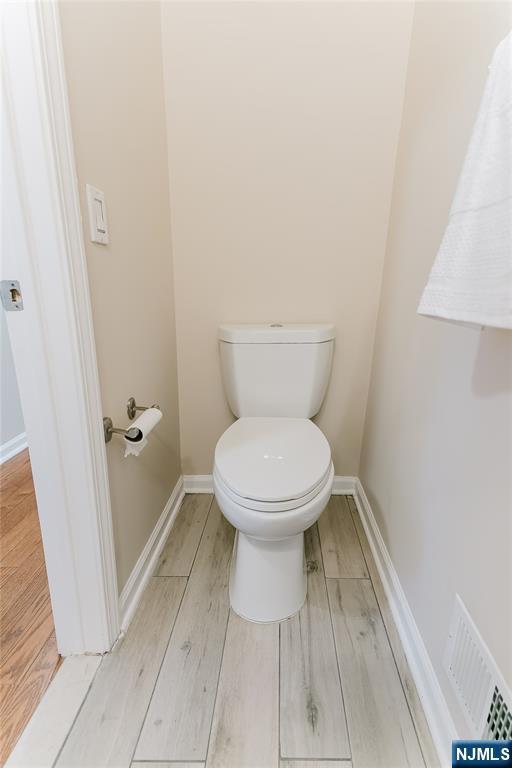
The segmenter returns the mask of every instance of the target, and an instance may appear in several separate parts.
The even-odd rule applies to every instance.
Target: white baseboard
[[[185,493],[198,494],[202,493],[207,494],[211,494],[214,492],[213,485],[213,476],[211,475],[184,475],[183,480]]]
[[[367,497],[360,481],[356,479],[355,499],[358,509],[393,616],[404,650],[425,714],[438,755],[442,765],[451,765],[451,741],[458,738],[455,726],[424,643],[382,536]]]
[[[27,440],[26,433],[23,432],[6,442],[0,445],[0,465],[2,464],[19,453],[27,447]]]
[[[332,492],[333,495],[354,495],[356,488],[356,482],[357,478],[350,476],[341,476],[335,475],[334,480]]]
[[[184,475],[183,480],[185,493],[191,493],[196,494],[201,493],[210,494],[214,492],[212,475]],[[355,492],[356,482],[356,478],[349,476],[335,476],[332,493],[336,495],[350,495]]]
[[[121,623],[121,631],[125,632],[134,614],[146,586],[156,565],[179,510],[185,494],[183,477],[180,477],[129,577],[121,593],[119,600]]]

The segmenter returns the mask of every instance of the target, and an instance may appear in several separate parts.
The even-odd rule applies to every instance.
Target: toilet
[[[237,530],[231,565],[229,590],[231,606],[240,617],[257,622],[274,622],[290,617],[299,611],[305,600],[307,585],[304,551],[304,531],[316,522],[326,506],[331,494],[334,477],[330,446],[322,431],[310,420],[320,409],[329,383],[334,347],[334,326],[330,324],[276,324],[221,325],[219,329],[220,358],[224,387],[229,407],[237,419],[223,434],[216,445],[213,476],[215,496],[222,513]]]

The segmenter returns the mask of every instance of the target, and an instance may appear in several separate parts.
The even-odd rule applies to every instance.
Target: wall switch
[[[88,208],[90,233],[90,238],[91,242],[102,244],[109,244],[109,239],[106,206],[104,193],[91,185],[86,184],[86,192]]]

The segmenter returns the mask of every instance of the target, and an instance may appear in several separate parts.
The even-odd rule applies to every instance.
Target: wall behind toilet
[[[215,443],[232,419],[224,398],[218,359],[217,327],[220,322],[334,321],[337,331],[335,362],[329,391],[318,422],[331,442],[337,474],[357,475],[369,376],[410,35],[412,3],[252,3],[162,3],[162,40],[167,111],[179,378],[182,466],[184,474],[210,474]]]
[[[127,425],[126,400],[131,394],[143,405],[159,402],[165,416],[150,437],[149,445],[139,457],[123,458],[122,438],[114,437],[107,450],[119,587],[123,587],[168,500],[180,474],[177,382],[165,119],[159,5],[151,2],[62,2],[60,11],[73,134],[82,208],[103,410],[119,426]],[[110,228],[110,246],[90,244],[84,192],[87,181],[105,192]]]

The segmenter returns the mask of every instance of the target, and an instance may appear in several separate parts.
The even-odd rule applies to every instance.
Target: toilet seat
[[[213,481],[215,496],[223,514],[240,533],[263,540],[276,540],[296,535],[304,531],[316,521],[326,505],[331,493],[334,476],[334,469],[331,461],[327,479],[316,495],[308,502],[292,509],[268,513],[264,511],[247,508],[232,500],[226,493],[223,486],[219,484],[218,475],[214,474]]]
[[[300,418],[265,417],[242,417],[227,429],[218,441],[215,452],[215,478],[227,496],[240,506],[261,511],[275,512],[298,508],[313,498],[321,491],[329,475],[331,464],[331,453],[329,443],[319,428],[308,419]]]
[[[217,468],[214,466],[214,482],[233,503],[250,510],[271,513],[286,511],[297,509],[315,498],[322,490],[325,485],[329,480],[330,472],[330,466],[324,475],[311,491],[303,497],[291,499],[279,502],[268,502],[247,498],[239,495],[231,489],[221,476]]]

